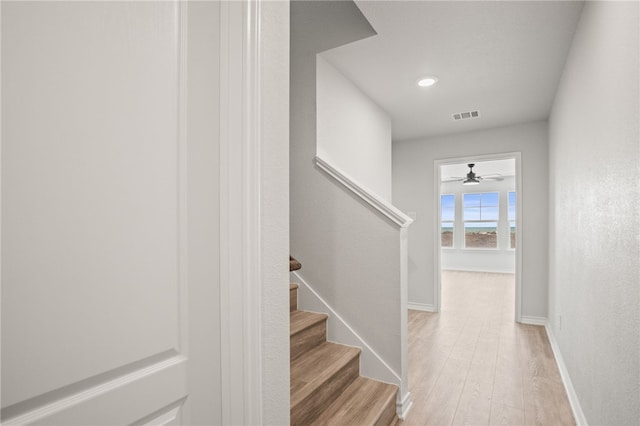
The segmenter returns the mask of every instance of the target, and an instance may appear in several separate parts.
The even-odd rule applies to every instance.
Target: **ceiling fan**
[[[464,185],[475,185],[479,184],[483,180],[489,180],[500,181],[504,180],[503,176],[497,173],[495,174],[490,174],[482,176],[476,175],[477,174],[473,171],[474,163],[467,164],[470,170],[465,177],[453,177],[450,179],[443,181],[445,182],[462,181]]]

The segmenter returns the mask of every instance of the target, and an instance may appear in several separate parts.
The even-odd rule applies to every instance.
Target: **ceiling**
[[[507,159],[504,160],[476,161],[473,170],[477,175],[482,176],[492,174],[499,174],[505,177],[510,176],[515,176],[515,159]],[[469,170],[466,162],[461,164],[441,165],[441,181],[447,181],[454,178],[465,177]]]
[[[558,83],[583,4],[579,1],[387,1],[355,0],[357,5],[378,34],[362,40],[324,52],[323,56],[388,113],[392,117],[394,141],[476,130],[540,120],[548,118]],[[435,75],[439,80],[436,85],[425,88],[418,87],[416,81],[424,75]],[[479,117],[454,121],[452,113],[479,110]]]

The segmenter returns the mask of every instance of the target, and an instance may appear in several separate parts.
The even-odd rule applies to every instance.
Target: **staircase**
[[[326,341],[326,327],[327,315],[298,310],[297,301],[298,284],[290,284],[290,344],[291,382],[290,405],[292,425],[365,425],[388,426],[396,423],[396,402],[397,386],[359,376],[359,360],[361,349]],[[291,257],[290,262],[290,270],[300,269],[301,264]]]

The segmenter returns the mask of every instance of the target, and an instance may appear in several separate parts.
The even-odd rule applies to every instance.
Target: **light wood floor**
[[[514,276],[510,274],[479,273],[442,271],[442,310],[438,314],[409,310],[409,386],[414,404],[403,424],[410,425],[571,425],[575,423],[544,327],[514,323]]]

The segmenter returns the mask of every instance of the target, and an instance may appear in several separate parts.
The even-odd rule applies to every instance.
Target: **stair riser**
[[[297,310],[298,306],[297,305],[297,295],[298,289],[296,288],[297,289],[290,290],[290,311],[292,311]]]
[[[317,346],[326,341],[326,320],[324,320],[290,337],[290,361],[293,361],[302,355],[307,351]]]
[[[359,374],[359,355],[350,361],[341,369],[335,374],[321,385],[304,400],[291,409],[291,425],[308,425],[315,419],[332,403],[336,396],[341,394],[344,390]]]
[[[376,421],[375,426],[387,426],[391,425],[395,423],[396,415],[396,402],[395,398],[388,403],[379,419]]]
[[[395,414],[397,394],[397,386],[385,384],[367,378],[357,377],[349,386],[322,414],[311,426],[357,425],[362,426],[391,426],[395,421]]]

